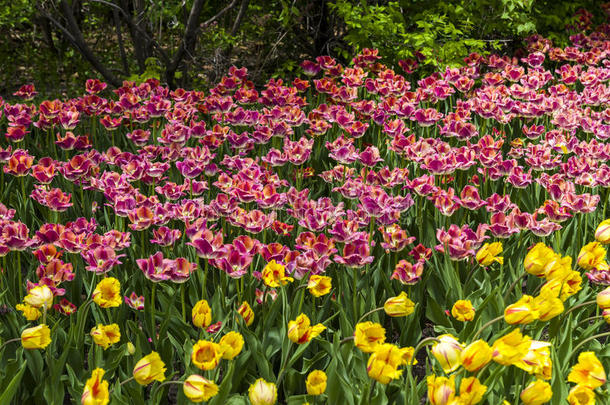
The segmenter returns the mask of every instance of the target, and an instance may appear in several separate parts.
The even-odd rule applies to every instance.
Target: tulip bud
[[[528,385],[521,393],[520,396],[521,399],[525,405],[540,405],[545,403],[549,401],[552,396],[552,392],[550,384],[542,380],[536,380]]]
[[[127,345],[127,352],[129,355],[133,355],[134,354],[136,349],[132,342],[128,342]]]
[[[21,341],[23,348],[28,349],[44,349],[51,343],[50,332],[49,328],[46,324],[42,324],[35,327],[28,328],[23,331],[21,335]]]
[[[327,383],[327,376],[324,371],[320,370],[313,370],[308,376],[306,382],[306,387],[308,395],[320,395],[324,393],[326,389]]]
[[[539,318],[539,312],[533,308],[534,301],[533,296],[525,295],[515,303],[505,308],[504,315],[505,321],[510,324],[525,324],[530,323]]]
[[[246,324],[246,326],[250,326],[253,323],[254,319],[254,313],[249,304],[247,301],[244,301],[238,309],[238,313],[241,315],[244,320]]]
[[[438,337],[439,342],[435,343],[432,347],[431,351],[434,356],[441,365],[445,373],[449,373],[457,369],[461,365],[460,358],[463,347],[455,337],[449,334],[445,334]]]
[[[543,276],[545,272],[545,267],[548,262],[556,255],[552,249],[547,246],[543,243],[538,243],[528,252],[524,260],[524,266],[527,273],[537,276]]]
[[[183,391],[186,397],[193,402],[200,402],[207,401],[218,393],[219,387],[214,382],[194,373],[186,379],[183,386]]]
[[[604,290],[597,294],[596,301],[599,308],[604,309],[610,309],[610,287],[608,287],[604,289]]]
[[[491,361],[492,357],[492,351],[490,346],[483,340],[478,340],[471,343],[463,349],[460,355],[460,361],[463,367],[470,372],[475,372],[479,370]]]
[[[143,385],[147,385],[156,380],[161,382],[165,380],[165,374],[166,368],[158,353],[153,351],[148,355],[139,360],[136,364],[133,370],[133,375],[138,384]]]
[[[610,219],[606,219],[597,226],[595,233],[595,240],[605,245],[610,243]]]
[[[275,384],[268,382],[261,378],[258,378],[250,387],[248,393],[249,398],[252,405],[272,405],[276,403],[277,397],[277,388]]]
[[[404,291],[398,296],[390,298],[386,301],[384,305],[384,309],[387,315],[394,317],[400,317],[407,316],[414,312],[414,303],[408,298],[406,293]]]

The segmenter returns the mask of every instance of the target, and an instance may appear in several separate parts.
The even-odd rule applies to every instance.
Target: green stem
[[[585,344],[590,341],[601,337],[610,336],[610,332],[606,332],[600,334],[594,335],[584,340],[577,345],[575,347],[570,354],[569,358],[571,358],[578,350],[581,347]]]
[[[504,319],[504,315],[501,315],[491,320],[485,324],[477,331],[473,337],[473,341],[477,339],[477,337],[481,334],[483,330],[495,323],[503,319]]]
[[[151,291],[150,307],[151,311],[151,338],[154,346],[156,343],[156,335],[155,314],[155,299],[157,284],[153,283]]]

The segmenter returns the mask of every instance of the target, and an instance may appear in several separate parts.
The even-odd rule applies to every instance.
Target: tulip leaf
[[[24,373],[26,368],[27,362],[24,361],[18,371],[12,378],[8,384],[4,389],[0,398],[0,405],[9,405],[13,403],[12,401],[18,389],[22,379]]]

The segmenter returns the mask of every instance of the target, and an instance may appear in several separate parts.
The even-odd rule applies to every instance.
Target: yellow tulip
[[[573,366],[568,376],[568,381],[593,389],[601,386],[606,383],[606,374],[602,364],[596,356],[594,352],[589,351],[580,353],[578,359],[578,363]]]
[[[275,288],[288,283],[295,280],[291,277],[285,276],[285,267],[281,264],[277,263],[275,260],[271,260],[265,267],[262,272],[262,277],[264,284],[270,287]]]
[[[380,324],[367,321],[356,325],[354,336],[354,345],[364,353],[370,353],[374,351],[377,345],[384,343],[386,338],[385,334],[385,330]]]
[[[458,320],[462,322],[469,321],[473,320],[475,315],[475,311],[470,300],[459,300],[454,303],[451,312],[452,316]]]
[[[492,359],[498,363],[507,366],[511,365],[517,362],[526,355],[529,349],[531,340],[530,336],[523,336],[518,328],[516,329],[506,335],[495,340],[492,346]]]
[[[39,309],[30,305],[26,304],[16,304],[16,309],[22,312],[23,316],[29,321],[34,321],[38,319],[39,319],[42,314]]]
[[[314,370],[308,374],[306,381],[306,387],[308,395],[312,395],[315,396],[323,394],[325,392],[327,384],[327,376],[325,372],[321,370]]]
[[[438,342],[434,343],[431,350],[433,355],[440,364],[445,373],[449,373],[457,369],[461,363],[460,359],[463,346],[455,337],[449,334],[445,334],[438,337]]]
[[[329,293],[332,287],[332,278],[327,276],[316,275],[312,275],[309,279],[307,287],[309,291],[313,296],[318,297],[325,295]]]
[[[396,379],[400,377],[403,371],[397,368],[406,363],[408,355],[404,352],[406,351],[392,344],[385,343],[377,346],[369,358],[367,365],[367,372],[370,377],[383,384],[388,384],[392,379]]]
[[[610,287],[606,287],[603,291],[599,292],[596,297],[596,301],[599,308],[604,309],[610,309]]]
[[[389,298],[384,305],[384,309],[387,315],[394,317],[402,317],[407,316],[414,312],[414,303],[407,296],[406,292],[402,291],[398,296]]]
[[[192,321],[195,327],[202,328],[206,328],[211,324],[212,320],[212,312],[207,300],[203,299],[196,303],[192,310]]]
[[[544,271],[546,264],[556,256],[555,252],[550,248],[543,243],[538,243],[528,252],[524,260],[524,266],[527,273],[537,276],[543,276],[545,272]]]
[[[525,324],[530,323],[539,318],[539,314],[538,311],[534,309],[533,305],[534,301],[533,297],[528,295],[523,295],[517,302],[506,307],[504,313],[505,321],[510,324]]]
[[[105,405],[109,403],[109,398],[108,381],[103,380],[104,370],[100,368],[94,369],[90,378],[86,382],[81,398],[81,405]]]
[[[577,385],[571,389],[568,395],[567,400],[570,405],[595,405],[595,392],[590,388],[581,385]]]
[[[275,384],[268,382],[261,378],[258,378],[250,387],[248,393],[249,398],[252,405],[272,405],[276,403],[277,399],[277,388]]]
[[[521,393],[520,396],[521,399],[525,405],[540,405],[545,403],[549,401],[552,397],[552,392],[550,384],[544,381],[540,380],[536,380],[528,385]]]
[[[552,362],[549,348],[552,343],[541,341],[531,340],[529,349],[525,356],[518,361],[514,363],[514,365],[539,378],[549,380],[552,376]]]
[[[193,402],[200,402],[207,401],[218,394],[219,388],[215,383],[197,374],[193,374],[186,379],[183,385],[183,392],[188,399]]]
[[[603,245],[598,242],[591,242],[584,246],[580,251],[578,255],[577,262],[579,266],[586,270],[590,270],[596,268],[605,261],[606,254],[606,250]]]
[[[237,311],[242,317],[247,326],[249,326],[253,323],[254,319],[254,313],[252,309],[247,301],[243,301]]]
[[[290,321],[288,325],[288,336],[291,341],[298,344],[302,344],[310,341],[317,336],[327,328],[320,323],[316,325],[311,326],[309,318],[304,314],[300,314],[294,321]]]
[[[491,265],[492,263],[496,262],[503,265],[503,257],[497,256],[502,253],[503,249],[501,242],[495,242],[490,244],[486,243],[477,251],[476,255],[476,259],[478,263],[482,266],[486,267]]]
[[[449,378],[445,377],[438,377],[434,375],[429,375],[427,379],[428,399],[432,405],[447,405],[452,404],[455,397],[455,375],[453,375]]]
[[[37,308],[42,308],[48,310],[53,304],[54,296],[52,290],[48,286],[43,284],[30,289],[24,299],[25,304]]]
[[[460,354],[460,362],[465,369],[471,372],[475,372],[479,370],[492,360],[492,350],[485,340],[478,340],[473,342],[464,348]]]
[[[241,351],[243,347],[244,343],[243,336],[239,333],[234,331],[229,332],[220,339],[219,343],[222,353],[222,358],[227,360],[231,360],[237,356]]]
[[[547,321],[555,317],[560,314],[564,311],[564,305],[561,299],[556,296],[552,295],[546,290],[543,292],[541,292],[539,296],[535,297],[532,306],[534,310],[538,312],[540,321]]]
[[[595,240],[605,245],[610,243],[610,219],[606,219],[600,223],[596,229],[595,234]]]
[[[105,350],[113,344],[119,342],[121,337],[120,330],[118,324],[114,324],[106,325],[98,324],[97,327],[92,328],[90,334],[97,345],[101,346]]]
[[[474,405],[478,403],[482,400],[488,386],[481,384],[477,377],[468,377],[462,379],[460,383],[459,405]]]
[[[28,349],[43,349],[47,347],[51,342],[50,334],[50,330],[46,324],[42,324],[37,326],[25,329],[21,335],[21,341],[23,348]]]
[[[210,341],[204,340],[200,340],[193,346],[191,358],[192,363],[197,367],[203,370],[211,370],[218,366],[222,357],[223,353],[220,345]]]
[[[138,384],[143,385],[147,385],[155,381],[159,381],[161,382],[165,380],[165,373],[166,369],[164,363],[157,352],[153,351],[148,355],[139,360],[134,367],[133,372],[133,376]]]
[[[120,292],[120,283],[117,279],[112,277],[107,277],[109,278],[105,278],[98,283],[92,295],[93,301],[97,304],[102,308],[118,307],[122,303],[122,298]]]

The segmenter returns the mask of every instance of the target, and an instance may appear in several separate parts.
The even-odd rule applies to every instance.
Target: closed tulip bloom
[[[28,349],[43,349],[47,347],[51,342],[50,334],[50,330],[46,324],[42,324],[35,327],[28,328],[23,331],[21,335],[21,341],[23,348]]]
[[[114,324],[106,325],[98,324],[97,327],[92,328],[90,334],[96,344],[100,346],[105,350],[113,344],[119,342],[121,337],[120,330],[118,324]]]
[[[254,313],[252,309],[247,301],[244,301],[240,306],[237,311],[242,317],[247,326],[249,326],[253,323],[254,319]]]
[[[157,352],[153,351],[148,355],[139,360],[136,364],[133,370],[133,376],[138,384],[143,385],[147,385],[155,381],[159,381],[161,382],[165,380],[165,373],[166,369],[164,363]]]
[[[448,405],[452,404],[455,397],[455,375],[453,375],[449,378],[445,377],[438,377],[434,375],[429,375],[427,378],[427,383],[428,399],[432,405]]]
[[[564,274],[561,278],[557,278],[550,280],[541,287],[540,294],[549,294],[553,296],[558,296],[563,301],[564,301],[571,296],[579,292],[582,288],[582,277],[579,271],[571,270]]]
[[[43,284],[44,285],[37,286],[30,289],[28,293],[24,298],[24,303],[33,307],[38,308],[49,309],[53,304],[53,300],[54,296],[52,290],[48,286]]]
[[[566,274],[572,270],[572,258],[569,256],[562,257],[561,255],[555,254],[553,258],[548,261],[544,267],[544,272],[543,276],[548,280],[551,280],[565,277]]]
[[[445,334],[438,337],[439,341],[434,344],[431,349],[432,353],[443,369],[444,373],[449,373],[457,369],[461,363],[461,353],[463,349],[463,345],[453,336],[449,334]]]
[[[196,303],[192,310],[192,321],[194,325],[199,328],[206,328],[211,324],[212,320],[212,312],[210,307],[207,301],[204,299]]]
[[[492,359],[498,363],[507,366],[514,364],[526,355],[529,349],[531,340],[530,336],[523,336],[518,328],[511,332],[495,340],[492,346]]]
[[[540,321],[547,321],[561,314],[564,310],[564,305],[562,300],[546,291],[543,292],[541,291],[540,295],[534,298],[532,306],[538,313]]]
[[[271,260],[265,267],[262,272],[262,277],[264,284],[270,287],[275,288],[288,283],[295,280],[291,277],[285,276],[285,267],[281,264],[277,263],[275,260]]]
[[[306,387],[308,395],[312,395],[314,396],[323,394],[325,392],[327,384],[327,376],[325,372],[321,370],[314,370],[308,374],[306,381]]]
[[[475,315],[475,311],[470,300],[457,300],[454,304],[451,310],[451,313],[454,318],[461,322],[469,321],[473,320]]]
[[[610,287],[606,287],[603,291],[599,292],[596,297],[596,301],[599,308],[604,309],[610,309]]]
[[[595,392],[590,388],[581,385],[577,385],[571,389],[568,395],[567,400],[570,405],[595,405],[596,402],[595,397]]]
[[[122,299],[120,291],[120,283],[117,279],[112,277],[107,277],[109,278],[105,278],[98,283],[92,295],[93,301],[97,304],[102,308],[118,307],[121,303]]]
[[[577,264],[581,267],[586,270],[590,270],[596,268],[601,264],[605,263],[606,250],[601,243],[597,242],[591,242],[584,246],[579,252],[577,260]]]
[[[578,363],[573,366],[568,376],[568,381],[593,389],[601,386],[606,383],[606,374],[602,364],[596,356],[594,352],[589,351],[580,353],[578,359]]]
[[[384,303],[384,309],[387,315],[394,317],[400,317],[407,316],[414,312],[414,303],[407,296],[406,292],[402,291],[398,296],[390,298]]]
[[[476,372],[482,368],[492,360],[492,350],[488,343],[483,340],[478,340],[473,342],[464,348],[460,354],[460,361],[463,367],[470,372]]]
[[[367,372],[370,377],[383,384],[388,384],[392,379],[396,379],[400,377],[403,371],[397,368],[407,363],[409,354],[404,350],[392,344],[386,343],[377,346],[369,358],[367,365]]]
[[[503,257],[497,256],[502,253],[503,249],[501,242],[495,242],[490,244],[486,243],[477,251],[476,256],[476,260],[480,265],[485,267],[489,266],[495,262],[503,265]]]
[[[86,382],[81,398],[81,405],[105,405],[109,403],[109,397],[108,382],[102,379],[105,372],[102,368],[98,368],[94,369],[90,378]]]
[[[606,219],[600,223],[596,229],[595,234],[595,240],[605,245],[610,243],[610,219]]]
[[[318,297],[325,295],[329,293],[332,287],[332,278],[327,276],[316,275],[312,275],[309,279],[307,287],[309,291],[313,296]]]
[[[250,387],[248,391],[248,396],[252,405],[272,405],[276,403],[277,399],[277,388],[275,384],[268,382],[261,378],[258,378]]]
[[[364,353],[370,353],[374,351],[377,346],[384,343],[386,338],[385,334],[385,330],[380,324],[367,321],[368,322],[357,323],[354,334],[354,345]]]
[[[515,303],[506,307],[504,314],[505,321],[510,324],[525,324],[530,323],[537,319],[538,319],[539,315],[538,311],[534,309],[533,305],[534,301],[533,297],[528,295],[524,295]]]
[[[326,327],[320,323],[316,325],[311,326],[309,318],[304,314],[300,314],[295,321],[289,321],[288,328],[288,336],[291,341],[298,344],[302,344],[310,341],[314,338],[318,336]]]
[[[528,385],[521,393],[520,396],[521,399],[525,405],[540,405],[545,403],[549,401],[552,397],[552,390],[550,384],[544,381],[540,380],[536,380]]]
[[[460,387],[459,402],[457,402],[461,405],[474,405],[478,403],[482,400],[485,393],[488,387],[484,385],[475,377],[468,377],[462,379],[460,383]]]
[[[193,346],[191,358],[194,365],[203,370],[211,370],[217,367],[222,357],[222,350],[219,344],[210,341],[200,340]]]
[[[233,331],[229,332],[220,339],[219,344],[222,351],[222,358],[227,360],[231,360],[237,356],[241,351],[243,347],[244,343],[243,337],[240,333]]]
[[[215,383],[197,374],[193,374],[186,379],[183,385],[183,392],[188,399],[193,402],[200,402],[207,401],[218,394],[219,388]]]
[[[543,276],[545,267],[548,262],[556,255],[554,251],[543,243],[537,243],[533,248],[529,250],[524,260],[524,266],[527,273],[537,276]]]

